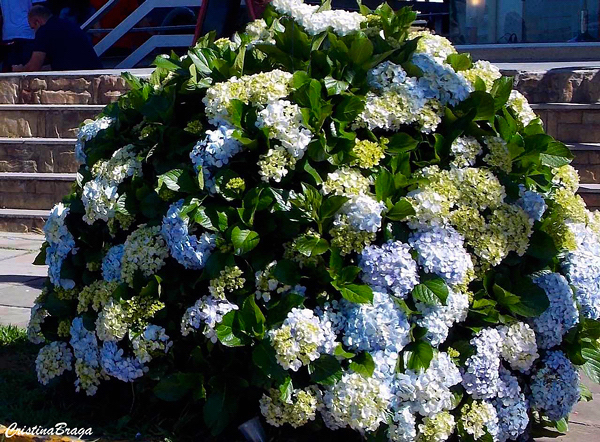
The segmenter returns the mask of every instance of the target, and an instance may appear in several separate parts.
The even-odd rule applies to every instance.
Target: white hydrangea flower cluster
[[[577,224],[570,224],[569,230],[575,234],[577,248],[569,253],[563,263],[563,267],[569,281],[576,288],[576,298],[584,317],[595,320],[600,320],[600,236],[588,226],[581,223]]]
[[[560,345],[563,337],[569,330],[579,323],[579,315],[576,303],[573,297],[573,293],[565,277],[557,273],[548,273],[534,279],[534,282],[545,291],[550,302],[549,308],[538,317],[534,318],[532,325],[537,337],[538,346],[542,349],[548,349]]]
[[[207,130],[205,138],[197,143],[190,153],[190,158],[195,168],[196,172],[203,174],[204,185],[211,193],[215,193],[219,190],[215,182],[214,176],[217,170],[228,164],[231,158],[243,150],[240,142],[234,138],[234,133],[236,129],[226,124],[220,124],[216,130]]]
[[[435,274],[441,277],[450,285],[456,285],[468,283],[469,276],[473,271],[473,264],[471,256],[464,247],[464,237],[458,233],[455,229],[449,226],[442,228],[436,226],[428,230],[419,232],[413,232],[409,238],[409,244],[418,254],[418,262],[423,268],[425,272]]]
[[[322,353],[332,353],[335,346],[336,336],[331,326],[326,320],[315,315],[313,310],[293,308],[281,326],[275,329],[269,330],[267,334],[276,353],[277,362],[286,370],[298,371],[303,366],[319,358]]]
[[[485,85],[486,92],[491,92],[495,81],[496,80],[502,77],[502,75],[498,67],[487,61],[480,60],[475,62],[474,62],[472,67],[462,73],[471,84],[471,86],[474,90],[477,79],[481,79]]]
[[[181,332],[183,336],[188,336],[192,331],[200,330],[201,326],[203,335],[213,343],[217,343],[217,337],[215,328],[222,322],[224,316],[231,311],[238,310],[238,306],[224,299],[215,298],[209,295],[197,300],[193,307],[188,308],[183,316],[181,324]]]
[[[428,30],[411,31],[408,36],[408,39],[412,40],[419,37],[417,44],[416,53],[424,53],[433,57],[437,62],[441,64],[445,63],[449,55],[458,53],[452,44],[447,38],[433,34]]]
[[[423,423],[418,426],[420,434],[419,437],[419,441],[426,442],[446,442],[453,433],[455,429],[456,423],[453,415],[448,412],[443,412],[431,417],[426,417],[423,421]]]
[[[501,337],[501,355],[504,360],[508,362],[513,370],[517,370],[524,373],[529,371],[533,364],[539,357],[537,350],[536,336],[534,331],[528,324],[521,322],[516,322],[508,326],[499,327],[498,331]]]
[[[161,227],[157,226],[151,227],[141,226],[127,237],[124,247],[122,262],[122,272],[121,277],[123,281],[132,286],[135,272],[139,270],[146,277],[153,275],[165,265],[164,261],[169,255],[168,248],[165,241],[161,235]]]
[[[531,380],[531,399],[533,407],[539,410],[551,420],[557,421],[567,416],[580,398],[580,392],[579,387],[580,379],[579,372],[562,351],[552,351],[547,353],[543,360],[543,366],[534,373]]]
[[[142,176],[142,166],[140,161],[137,157],[136,148],[134,145],[130,144],[115,151],[110,159],[106,161],[101,161],[94,165],[92,169],[92,174],[94,179],[84,184],[82,199],[86,212],[83,219],[90,225],[99,220],[107,221],[115,217],[117,209],[119,195],[118,192],[118,185],[124,182],[127,178],[135,176]]]
[[[217,127],[223,125],[227,126],[231,124],[229,119],[231,100],[239,100],[246,104],[261,105],[286,97],[291,91],[291,84],[292,74],[279,70],[274,70],[253,75],[243,76],[239,78],[233,77],[224,82],[218,83],[208,88],[203,102],[206,107],[205,111],[210,123]]]
[[[422,316],[415,321],[418,325],[427,329],[426,339],[430,342],[432,346],[437,347],[446,341],[451,327],[456,323],[461,323],[466,319],[469,308],[469,296],[465,293],[450,289],[445,305],[437,305],[431,306],[420,302],[416,303],[416,308]]]
[[[529,125],[533,121],[537,119],[538,117],[533,110],[525,96],[516,90],[512,90],[508,102],[508,104],[515,113],[518,119],[525,126]]]
[[[345,373],[335,385],[327,389],[323,396],[323,402],[326,408],[322,412],[324,420],[329,429],[335,429],[349,427],[358,431],[375,431],[381,423],[387,421],[388,410],[392,396],[388,386],[375,378],[368,379],[357,373]]]
[[[35,361],[38,381],[44,385],[46,385],[54,378],[62,375],[65,371],[72,370],[72,362],[73,356],[72,352],[68,347],[67,343],[63,342],[55,341],[41,348]]]
[[[104,306],[98,316],[96,323],[96,332],[99,339],[103,341],[111,341],[116,342],[122,340],[127,333],[129,327],[128,320],[128,316],[120,303],[111,299]]]
[[[281,392],[276,389],[272,389],[267,396],[265,393],[260,400],[260,409],[262,414],[270,425],[277,427],[288,424],[295,428],[302,426],[316,418],[316,414],[318,402],[316,393],[312,389],[309,388],[305,389],[294,389],[287,400],[281,399]]]
[[[391,424],[389,422],[388,435],[389,439],[394,442],[414,442],[417,436],[416,425],[416,419],[409,406],[404,406],[394,411]]]
[[[34,344],[39,344],[44,343],[45,339],[42,333],[41,327],[44,322],[45,318],[49,317],[49,313],[45,310],[41,304],[36,303],[31,309],[29,323],[28,321],[27,332],[28,340]]]
[[[69,213],[70,209],[60,202],[52,209],[44,226],[44,232],[48,247],[46,250],[46,257],[45,261],[49,268],[48,275],[52,284],[59,286],[65,289],[73,289],[75,284],[73,280],[67,279],[61,277],[61,271],[63,262],[70,253],[77,254],[75,239],[66,226],[65,221]]]
[[[256,289],[255,294],[257,300],[261,299],[265,302],[270,302],[273,293],[281,295],[291,292],[304,296],[305,296],[306,288],[298,284],[295,286],[284,284],[277,280],[272,274],[272,272],[277,264],[277,261],[273,261],[266,266],[264,270],[255,272],[255,285]]]
[[[345,215],[348,222],[353,229],[357,231],[362,231],[374,233],[380,230],[382,219],[382,213],[386,207],[384,203],[378,201],[367,195],[356,195],[350,197],[348,201],[344,204],[338,213],[338,221],[340,215]]]
[[[454,157],[454,159],[451,164],[455,167],[460,168],[474,166],[478,156],[482,154],[483,150],[476,138],[468,136],[459,137],[454,140],[451,146],[451,152]]]
[[[344,36],[357,31],[361,29],[361,23],[366,22],[366,17],[359,13],[342,10],[318,11],[318,6],[306,5],[303,0],[273,0],[272,3],[276,10],[283,14],[289,15],[303,27],[309,35],[316,35],[326,31],[331,30],[340,36]]]
[[[77,140],[75,146],[75,159],[80,164],[85,164],[87,159],[85,152],[85,143],[96,137],[100,131],[108,128],[116,121],[110,117],[102,117],[85,124],[77,131]]]
[[[246,27],[245,31],[251,39],[251,43],[248,45],[251,47],[257,44],[263,43],[270,44],[274,44],[273,35],[264,19],[259,19],[249,23]]]
[[[364,177],[357,169],[343,167],[333,172],[329,173],[326,180],[322,184],[322,193],[326,195],[331,194],[351,197],[368,193],[371,184],[368,178]]]
[[[359,266],[362,271],[362,280],[372,287],[379,287],[388,291],[395,296],[403,298],[419,283],[416,261],[412,258],[410,246],[399,241],[390,241],[380,246],[370,246],[365,248],[362,253],[359,260]]]
[[[182,209],[185,201],[182,199],[172,204],[163,219],[161,230],[162,236],[166,242],[172,257],[187,269],[192,269],[199,270],[203,268],[216,246],[216,235],[207,233],[206,232],[199,236],[189,233],[189,217],[181,215]]]
[[[174,343],[170,340],[164,328],[153,324],[148,324],[140,335],[133,335],[130,330],[130,338],[132,345],[134,354],[141,363],[149,363],[155,354],[166,354]]]

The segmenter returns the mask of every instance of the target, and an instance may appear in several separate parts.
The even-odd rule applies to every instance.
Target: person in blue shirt
[[[86,34],[75,24],[53,15],[49,9],[43,6],[33,6],[29,13],[29,25],[35,32],[35,37],[31,59],[24,65],[13,65],[13,72],[28,72],[41,70],[42,66],[49,64],[54,71],[78,70],[93,70],[102,68],[102,64]]]

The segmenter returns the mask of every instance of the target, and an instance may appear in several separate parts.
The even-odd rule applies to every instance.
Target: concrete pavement
[[[47,271],[47,266],[34,266],[32,263],[36,256],[43,241],[43,235],[11,233],[0,233],[0,324],[6,325],[11,324],[26,327],[29,317],[30,309],[41,290]],[[584,383],[588,386],[597,400],[591,402],[578,404],[570,419],[570,429],[569,434],[556,439],[548,438],[540,438],[536,442],[548,442],[552,441],[565,442],[600,442],[600,386],[584,378]]]

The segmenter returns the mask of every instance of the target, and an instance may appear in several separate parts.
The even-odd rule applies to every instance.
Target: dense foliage
[[[410,28],[415,16],[408,8],[395,12],[386,5],[353,13],[305,5],[299,0],[274,0],[263,19],[229,41],[206,36],[184,56],[159,57],[149,81],[127,76],[133,90],[81,129],[76,153],[82,164],[73,193],[54,209],[45,229],[47,242],[39,260],[50,265],[48,284],[32,312],[29,339],[44,345],[37,359],[38,378],[44,385],[60,375],[73,380],[78,391],[92,396],[108,382],[132,383],[160,408],[183,409],[214,436],[234,431],[239,424],[259,414],[273,437],[352,430],[371,440],[416,441],[472,440],[511,441],[545,426],[563,430],[573,405],[590,394],[579,384],[579,368],[600,381],[600,217],[584,208],[569,148],[547,135],[526,100],[494,66],[457,53],[446,39]]]

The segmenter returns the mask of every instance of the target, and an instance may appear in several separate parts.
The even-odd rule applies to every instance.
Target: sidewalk
[[[30,309],[41,290],[47,270],[46,266],[35,266],[31,264],[36,256],[43,241],[43,235],[9,233],[0,232],[0,324],[6,325],[11,324],[26,328],[29,317]],[[584,378],[584,382],[595,395],[595,401],[578,404],[570,419],[570,431],[568,435],[556,439],[548,438],[537,439],[537,442],[591,442],[600,441],[600,386]]]

